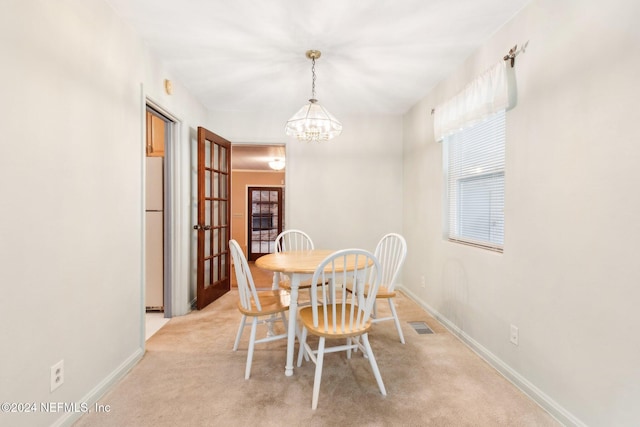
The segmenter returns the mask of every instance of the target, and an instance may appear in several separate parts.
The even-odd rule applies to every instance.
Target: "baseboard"
[[[144,350],[140,347],[109,375],[105,378],[79,401],[80,404],[85,403],[92,409],[97,401],[107,392],[135,366],[144,354]],[[63,416],[51,425],[54,427],[70,427],[84,414],[81,412],[70,412]]]
[[[539,405],[559,422],[566,426],[586,427],[586,425],[538,388],[492,353],[460,329],[448,319],[423,301],[416,295],[408,289],[403,286],[398,286],[397,289],[421,307],[437,320],[455,336],[488,363],[508,380]]]

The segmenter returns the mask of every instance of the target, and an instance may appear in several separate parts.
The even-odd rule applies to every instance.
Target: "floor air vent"
[[[423,321],[418,321],[414,322],[408,322],[411,327],[419,334],[433,334],[433,332],[427,324]]]

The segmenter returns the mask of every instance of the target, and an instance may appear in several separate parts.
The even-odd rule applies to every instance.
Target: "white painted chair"
[[[382,267],[382,275],[381,284],[376,296],[376,300],[386,299],[389,305],[391,316],[379,317],[377,311],[377,304],[374,303],[374,307],[372,317],[372,322],[376,323],[389,320],[394,320],[395,324],[401,343],[405,343],[400,321],[394,303],[394,299],[396,295],[395,288],[396,282],[407,254],[407,245],[404,237],[396,233],[390,233],[382,237],[377,246],[374,254],[379,261]],[[368,291],[368,287],[365,287],[365,297]],[[352,290],[348,287],[348,291]]]
[[[314,245],[309,235],[303,231],[294,229],[282,231],[277,237],[275,241],[276,252],[289,251],[301,251],[312,250],[314,249]]]
[[[387,395],[367,334],[372,324],[370,318],[381,278],[381,267],[374,255],[367,251],[359,249],[346,249],[334,253],[325,259],[317,268],[311,279],[311,306],[300,309],[299,317],[303,327],[297,365],[301,366],[303,356],[308,356],[316,364],[312,400],[312,409],[317,409],[324,357],[325,353],[347,351],[347,358],[351,358],[351,351],[361,348],[367,357],[382,395]],[[367,282],[369,289],[367,296],[362,292],[344,292],[342,285],[352,284],[357,289],[362,289]],[[356,265],[361,265],[350,271],[342,271],[341,265],[345,265],[348,256],[356,257]],[[319,338],[317,350],[313,350],[306,340],[309,333]],[[337,345],[326,346],[326,340],[337,341]],[[337,286],[323,286],[322,283],[335,283]]]
[[[313,250],[314,246],[313,242],[309,235],[301,230],[292,229],[283,231],[276,237],[275,244],[275,252],[289,252]],[[281,288],[290,291],[290,282],[289,277],[285,274],[276,272],[274,275],[274,284],[273,288],[277,289]],[[310,281],[311,275],[302,278],[298,289],[310,289],[311,287]],[[299,306],[307,305],[310,303],[299,303]]]
[[[239,299],[238,304],[238,309],[243,314],[234,345],[233,351],[237,351],[247,318],[251,318],[251,328],[245,372],[245,378],[249,380],[255,344],[286,338],[288,324],[284,313],[289,310],[290,297],[288,292],[284,290],[257,291],[254,281],[245,256],[237,241],[230,240],[229,245],[234,265],[238,286]],[[256,332],[258,323],[267,323],[270,327],[268,331],[272,332],[272,322],[281,320],[285,332],[277,335],[270,333],[264,338],[256,339]]]

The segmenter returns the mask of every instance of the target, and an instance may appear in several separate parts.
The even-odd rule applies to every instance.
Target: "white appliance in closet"
[[[164,252],[163,248],[164,238],[164,157],[146,157],[146,202],[145,206],[146,214],[146,284],[145,303],[147,310],[163,310],[164,302]]]

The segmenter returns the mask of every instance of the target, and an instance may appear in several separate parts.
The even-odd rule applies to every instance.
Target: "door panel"
[[[198,224],[194,226],[198,234],[197,277],[197,308],[202,309],[219,297],[230,290],[230,268],[228,244],[230,224],[230,203],[231,143],[223,138],[199,126],[198,131]]]
[[[254,261],[262,255],[275,252],[275,240],[277,236],[282,230],[282,188],[274,187],[249,187],[248,190],[248,244],[248,260]]]

